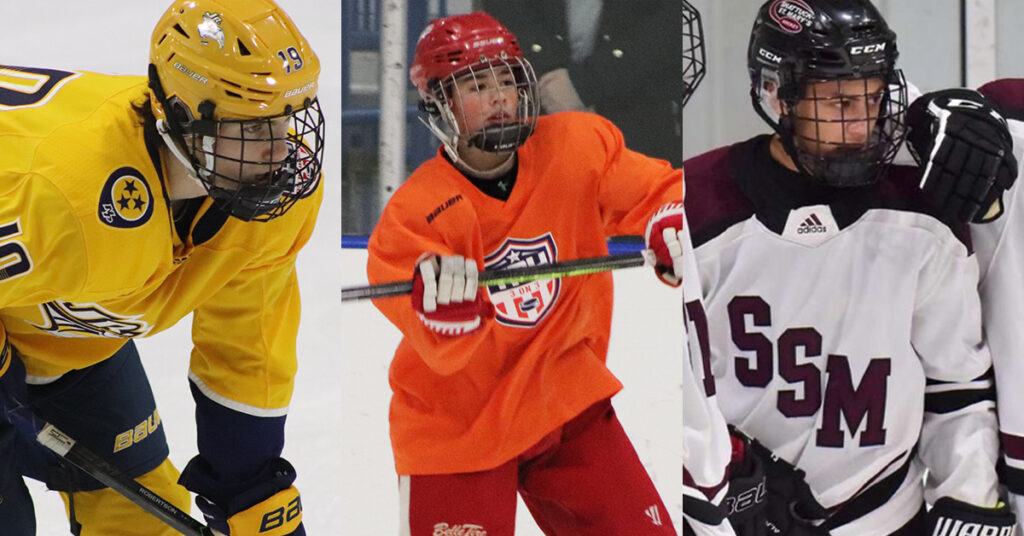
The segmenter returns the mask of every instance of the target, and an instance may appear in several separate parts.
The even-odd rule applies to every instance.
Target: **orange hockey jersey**
[[[612,276],[606,273],[486,288],[487,297],[495,306],[496,317],[471,334],[455,337],[439,335],[421,324],[407,297],[376,300],[376,305],[404,334],[391,365],[390,381],[393,392],[390,414],[391,436],[398,474],[443,474],[486,470],[507,462],[595,402],[615,394],[622,386],[605,366],[612,310]],[[476,259],[479,268],[490,270],[607,255],[607,236],[643,233],[648,218],[664,203],[682,199],[682,174],[667,163],[625,149],[620,131],[600,116],[582,113],[563,113],[540,118],[535,132],[518,151],[518,175],[507,202],[484,195],[440,155],[424,163],[392,197],[370,239],[368,272],[371,283],[410,279],[421,253],[433,252]]]

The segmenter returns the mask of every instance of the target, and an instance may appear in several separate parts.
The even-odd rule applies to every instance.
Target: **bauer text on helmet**
[[[167,10],[155,28],[151,42],[150,71],[151,105],[168,148],[193,174],[213,199],[234,216],[246,220],[268,220],[284,214],[295,202],[311,193],[319,183],[323,149],[324,123],[316,95],[320,61],[289,17],[270,0],[178,0]]]

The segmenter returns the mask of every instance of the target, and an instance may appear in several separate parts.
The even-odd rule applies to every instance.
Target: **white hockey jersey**
[[[1018,517],[1017,535],[1024,534],[1020,521],[1024,512],[1024,389],[1021,385],[1024,374],[1024,187],[1021,182],[1024,171],[1022,167],[1016,184],[1005,195],[991,215],[996,218],[988,223],[971,225],[971,235],[976,246],[981,276],[980,287],[986,338],[994,359],[997,406],[1005,467],[1003,476],[1009,495],[1009,503]],[[978,90],[998,104],[1006,115],[1014,142],[1014,151],[1018,164],[1024,165],[1024,79],[1006,79],[989,83]]]
[[[734,532],[728,521],[724,519],[716,523],[711,512],[720,508],[727,491],[727,468],[731,458],[732,447],[725,421],[717,405],[715,381],[711,371],[710,351],[707,318],[703,303],[693,248],[687,228],[683,254],[684,258],[683,296],[684,300],[688,354],[689,359],[683,365],[683,422],[684,520],[697,536],[733,536]]]
[[[982,342],[977,266],[965,228],[955,231],[929,214],[916,187],[917,170],[895,167],[876,185],[852,189],[832,189],[803,179],[773,161],[767,135],[687,160],[687,209],[703,288],[718,402],[725,419],[806,472],[808,484],[831,515],[826,525],[835,536],[888,534],[902,527],[928,502],[947,496],[980,506],[995,506],[998,497],[995,467],[998,443],[991,388],[991,357]],[[922,484],[925,466],[929,469],[927,485]]]

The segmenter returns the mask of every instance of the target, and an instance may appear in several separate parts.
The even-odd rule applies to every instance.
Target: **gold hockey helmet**
[[[188,166],[214,199],[233,215],[246,220],[266,220],[283,214],[294,202],[312,192],[319,180],[323,148],[324,121],[316,98],[320,65],[318,58],[290,18],[271,0],[175,0],[157,24],[152,36],[149,72],[152,108],[160,130],[174,155]]]

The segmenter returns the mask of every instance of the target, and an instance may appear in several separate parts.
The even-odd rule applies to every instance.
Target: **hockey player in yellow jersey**
[[[280,456],[295,371],[299,300],[294,263],[296,254],[310,237],[319,206],[324,126],[317,99],[319,60],[292,21],[271,0],[177,0],[164,14],[153,33],[148,76],[114,76],[39,68],[0,66],[0,416],[0,532],[6,536],[34,535],[32,504],[21,476],[36,478],[63,492],[73,530],[85,535],[168,535],[176,532],[83,473],[66,468],[16,426],[29,411],[49,422],[187,512],[191,490],[211,527],[225,535],[304,535],[293,467]],[[193,312],[190,387],[196,406],[198,453],[180,474],[170,463],[162,425],[132,339],[162,331]]]

